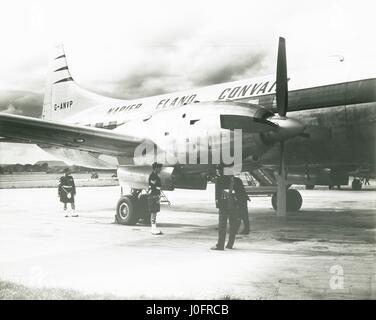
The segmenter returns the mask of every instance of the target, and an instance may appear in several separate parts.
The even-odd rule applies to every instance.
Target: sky
[[[340,56],[362,68],[369,68],[369,60],[375,65],[376,45],[374,40],[376,5],[375,1],[361,0],[270,1],[238,0],[225,1],[197,0],[120,1],[110,0],[103,1],[2,0],[0,4],[1,17],[0,22],[0,111],[16,114],[39,117],[41,113],[45,80],[52,48],[58,43],[64,43],[67,58],[73,78],[85,88],[105,95],[127,99],[142,97],[228,81],[275,73],[278,36],[287,38],[288,70],[311,70],[338,62]],[[0,163],[32,163],[53,158],[34,146],[14,145],[3,142],[0,146]]]

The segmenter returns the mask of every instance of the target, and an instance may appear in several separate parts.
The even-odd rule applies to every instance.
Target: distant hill
[[[21,173],[25,172],[27,173],[34,172],[57,173],[62,173],[64,168],[70,168],[72,173],[78,173],[101,172],[112,172],[116,173],[116,170],[100,169],[87,168],[79,166],[74,165],[69,167],[65,162],[61,161],[51,160],[53,161],[38,161],[34,164],[0,164],[0,174],[4,174]]]
[[[47,164],[49,168],[50,167],[64,167],[68,166],[65,162],[56,160],[52,160],[50,161],[38,161],[33,165],[37,165],[41,166],[45,164]]]

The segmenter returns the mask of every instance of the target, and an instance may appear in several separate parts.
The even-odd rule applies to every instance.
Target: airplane
[[[0,137],[6,141],[35,144],[45,151],[70,164],[99,169],[116,169],[122,192],[116,208],[116,222],[126,225],[133,225],[141,220],[149,221],[145,191],[149,185],[147,179],[151,171],[150,164],[142,164],[135,154],[140,145],[153,146],[165,153],[175,155],[179,153],[178,146],[185,141],[198,141],[203,134],[209,137],[209,155],[207,163],[200,159],[201,144],[194,145],[188,152],[189,159],[196,159],[195,163],[178,162],[171,164],[165,161],[161,174],[162,190],[187,189],[203,190],[207,188],[208,177],[214,172],[218,162],[214,162],[212,154],[220,149],[230,149],[235,137],[223,140],[217,138],[222,135],[241,130],[242,156],[241,160],[242,170],[250,173],[260,184],[250,193],[270,195],[272,204],[279,217],[286,217],[286,212],[301,210],[302,200],[300,192],[291,188],[292,184],[306,185],[308,189],[315,185],[348,185],[349,173],[366,169],[374,173],[376,124],[376,77],[350,78],[343,80],[301,78],[287,75],[286,51],[285,38],[279,37],[276,76],[267,76],[219,84],[178,92],[131,100],[123,100],[102,96],[80,87],[71,76],[63,46],[57,46],[47,82],[41,119],[9,114],[0,113]],[[359,190],[363,184],[357,176],[352,183],[353,189]],[[131,189],[129,194],[122,193],[126,189]]]

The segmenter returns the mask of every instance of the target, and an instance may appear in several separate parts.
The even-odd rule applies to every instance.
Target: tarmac
[[[35,288],[61,288],[77,290],[85,294],[108,294],[120,299],[369,299],[376,299],[376,191],[328,190],[324,188],[316,190],[300,190],[303,198],[303,206],[300,212],[290,214],[286,220],[278,219],[270,203],[270,198],[254,196],[249,204],[249,214],[251,218],[251,233],[247,236],[238,236],[234,250],[213,251],[209,248],[216,243],[218,215],[214,205],[214,186],[210,184],[207,191],[181,190],[166,193],[171,202],[171,206],[164,204],[158,217],[159,226],[164,234],[160,236],[151,236],[149,227],[141,225],[131,226],[118,225],[114,221],[115,207],[120,195],[120,187],[77,187],[76,207],[80,217],[65,218],[55,188],[0,189],[0,280],[13,282]]]

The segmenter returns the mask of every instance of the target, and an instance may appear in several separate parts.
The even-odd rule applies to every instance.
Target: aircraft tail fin
[[[62,120],[79,112],[96,105],[105,98],[81,88],[73,79],[69,69],[63,45],[60,44],[56,46],[55,53],[49,67],[49,71],[45,91],[42,118],[48,120]]]

